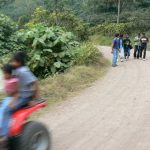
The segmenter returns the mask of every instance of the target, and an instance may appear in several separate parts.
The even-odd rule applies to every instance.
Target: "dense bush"
[[[6,15],[9,16],[16,21],[20,20],[18,19],[21,18],[23,17],[21,16],[25,16],[28,21],[31,17],[31,15],[37,7],[42,6],[43,6],[43,0],[0,0],[0,5],[2,4],[1,1],[5,1],[5,5],[0,8],[0,12],[1,12]]]
[[[33,72],[38,76],[43,78],[51,74],[54,74],[58,72],[63,72],[63,71],[71,66],[73,62],[72,59],[73,59],[73,55],[71,49],[77,45],[78,45],[78,42],[76,42],[75,43],[73,34],[70,32],[65,32],[62,28],[58,27],[47,27],[43,25],[39,24],[28,27],[27,29],[19,31],[18,33],[18,37],[24,45],[26,45],[27,52],[29,56],[29,65]]]
[[[74,49],[74,63],[78,65],[86,65],[99,64],[101,57],[102,59],[102,55],[99,51],[93,44],[89,42],[90,43],[84,43],[82,44],[78,47]]]
[[[50,75],[62,72],[68,68],[74,65],[87,65],[94,64],[98,63],[99,59],[100,59],[101,55],[97,49],[90,43],[86,44],[86,43],[79,45],[79,43],[75,41],[75,35],[71,32],[67,32],[64,28],[57,26],[48,27],[44,22],[39,24],[34,22],[30,22],[26,24],[25,28],[18,31],[17,25],[7,16],[1,15],[0,20],[0,46],[1,60],[0,64],[7,63],[11,57],[14,52],[22,50],[26,51],[28,55],[28,64],[31,69],[37,77],[44,78]],[[68,19],[65,24],[64,20],[64,26],[67,25]],[[73,23],[71,19],[70,24]],[[68,24],[68,29],[70,26]]]
[[[41,7],[40,7],[36,9],[32,17],[32,18],[31,22],[35,24],[38,23],[43,23],[49,26],[53,26],[55,25],[63,27],[68,31],[70,31],[74,33],[78,38],[80,40],[84,40],[88,39],[89,32],[88,31],[88,24],[86,23],[81,19],[76,16],[73,12],[74,11],[67,10],[60,12],[50,12],[46,10]]]
[[[87,22],[91,25],[96,25],[101,24],[105,22],[110,23],[116,23],[117,21],[117,14],[118,0],[0,0],[0,12],[10,16],[17,21],[18,19],[24,17],[23,22],[29,20],[31,17],[31,15],[36,8],[41,6],[50,12],[55,12],[53,11],[61,12],[69,9],[73,11],[76,15],[76,16],[81,18]],[[149,26],[150,0],[121,0],[121,5],[120,22],[123,23],[131,22],[131,20],[136,19],[137,24],[136,28],[137,27],[143,28],[143,25]]]
[[[91,28],[91,33],[95,34],[100,33],[104,35],[108,35],[111,36],[115,34],[113,33],[130,33],[131,31],[132,24],[130,23],[122,23],[118,24],[114,23],[110,23],[108,24],[101,24],[95,27]]]
[[[15,22],[14,22],[8,17],[4,15],[0,14],[0,55],[2,55],[10,52],[14,50],[20,50],[22,48],[21,45],[18,45],[17,38],[15,34],[16,30],[17,30],[17,26]]]

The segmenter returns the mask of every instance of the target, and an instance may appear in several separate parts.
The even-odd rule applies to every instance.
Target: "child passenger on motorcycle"
[[[13,112],[23,107],[23,106],[28,104],[31,100],[39,98],[38,97],[39,91],[38,87],[38,83],[37,79],[29,69],[26,65],[26,54],[23,52],[18,52],[13,57],[11,65],[5,65],[3,69],[5,80],[5,90],[7,94],[7,96],[3,101],[0,107],[0,150],[3,142],[5,144],[9,136],[9,128],[11,120],[11,116]]]

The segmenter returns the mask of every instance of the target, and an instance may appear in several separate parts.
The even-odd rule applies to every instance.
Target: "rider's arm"
[[[113,53],[114,49],[114,41],[113,39],[112,46],[111,45],[112,49],[111,53]]]

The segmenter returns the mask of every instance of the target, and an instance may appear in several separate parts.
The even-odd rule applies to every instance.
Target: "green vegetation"
[[[29,65],[32,70],[35,74],[37,76],[44,78],[48,76],[49,75],[54,74],[59,72],[63,72],[63,71],[71,66],[73,62],[73,52],[70,50],[72,49],[78,45],[78,42],[74,41],[74,37],[72,33],[70,32],[65,32],[62,28],[55,26],[57,27],[47,27],[43,25],[39,24],[37,24],[20,31],[18,33],[18,37],[20,40],[24,45],[29,57]]]
[[[114,23],[107,23],[103,24],[96,26],[92,28],[91,27],[91,32],[95,34],[99,34],[98,33],[103,35],[110,36],[114,35],[114,33],[118,33],[127,34],[131,33],[132,29],[132,24],[130,23],[122,23],[118,24]]]
[[[74,51],[74,63],[77,65],[84,65],[89,66],[87,65],[92,65],[96,66],[98,63],[98,66],[101,62],[102,63],[104,62],[100,60],[102,59],[103,61],[103,57],[102,55],[92,43],[86,43],[88,42],[84,43],[80,46],[75,48]],[[103,63],[102,65],[104,65]]]
[[[104,70],[104,66],[102,67],[95,67],[95,68],[92,66],[89,67],[85,66],[77,66],[70,69],[70,70],[63,74],[57,75],[53,77],[50,77],[45,80],[42,81],[41,84],[42,95],[47,98],[48,97],[50,101],[48,102],[51,104],[55,104],[53,103],[59,102],[66,99],[67,97],[72,96],[84,88],[91,85],[91,83],[102,76],[106,71],[106,67]]]
[[[51,12],[47,10],[42,7],[38,7],[34,12],[31,19],[30,23],[35,23],[33,24],[39,23],[46,24],[44,25],[51,26],[59,26],[63,27],[68,31],[72,32],[76,35],[78,40],[87,40],[88,38],[89,33],[88,30],[88,23],[85,22],[81,19],[77,17],[73,11],[69,10],[65,10],[61,12]]]
[[[81,19],[69,20],[62,19],[62,24],[66,22],[66,27],[61,26],[53,25],[46,21],[46,17],[48,19],[48,15],[53,16],[41,8],[37,8],[33,15],[31,20],[21,29],[18,28],[17,24],[8,17],[1,14],[1,22],[0,26],[2,27],[1,34],[1,54],[2,52],[1,59],[1,64],[8,62],[12,54],[18,51],[22,50],[27,52],[28,56],[28,64],[31,69],[34,73],[34,74],[40,78],[45,78],[49,76],[49,75],[53,75],[58,73],[63,72],[67,69],[75,65],[87,65],[91,64],[96,65],[97,61],[102,57],[92,45],[92,43],[85,42],[84,44],[81,44],[75,40],[79,40],[82,36],[76,36],[71,32],[67,32],[67,28],[68,30],[72,28],[73,32],[75,33],[76,27],[84,25],[82,24],[84,23],[72,25],[75,20],[78,22]],[[84,28],[80,27],[78,31],[84,31]],[[75,18],[74,14],[72,18]],[[84,40],[86,38],[81,38]],[[55,22],[55,19],[52,21]],[[74,26],[75,30],[73,30]],[[68,28],[67,26],[68,21]]]
[[[13,0],[1,0],[0,3],[0,11],[5,14],[9,16],[17,21],[21,19],[20,18],[27,22],[32,18],[31,13],[32,15],[34,11],[37,7],[41,6],[49,12],[55,12],[57,17],[58,18],[59,18],[59,14],[67,10],[67,11],[70,10],[74,12],[74,14],[80,18],[81,18],[91,25],[91,26],[100,24],[105,23],[116,23],[117,21],[117,11],[118,1],[116,0],[63,0]],[[149,12],[150,14],[150,1],[148,0],[122,0],[121,3],[121,7],[120,22],[123,23],[129,23],[129,22],[133,23],[134,27],[139,29],[140,30],[145,30],[150,29],[149,21],[150,19]]]
[[[112,43],[113,36],[105,36],[101,34],[96,34],[91,36],[90,35],[90,39],[92,42],[93,43],[96,45],[110,46]]]
[[[2,55],[10,52],[12,48],[13,49],[15,50],[18,49],[19,51],[20,47],[18,47],[16,40],[16,36],[14,34],[17,29],[17,26],[15,22],[14,22],[8,17],[4,15],[0,14],[0,53],[1,57]]]
[[[41,85],[42,95],[47,98],[47,97],[51,99],[50,100],[49,102],[51,105],[57,103],[55,102],[60,102],[63,100],[64,100],[70,96],[72,96],[84,88],[91,85],[91,83],[98,79],[99,78],[106,73],[109,64],[108,60],[105,59],[99,51],[98,49],[95,49],[91,55],[88,56],[95,60],[96,59],[92,56],[96,54],[96,53],[102,57],[96,61],[96,65],[93,65],[93,63],[88,64],[90,65],[86,65],[82,63],[82,65],[77,65],[66,71],[65,72],[65,73],[49,77],[41,81]],[[96,58],[97,60],[97,56],[95,56]],[[85,45],[82,46],[85,47]]]
[[[84,22],[79,19],[75,18],[75,15],[72,16],[75,20],[71,20],[67,19],[65,25],[57,24],[50,24],[50,22],[46,22],[46,18],[42,20],[41,17],[45,11],[41,10],[41,15],[38,7],[34,13],[34,14],[29,22],[21,26],[16,22],[4,15],[1,15],[2,17],[0,26],[2,30],[0,31],[2,37],[0,43],[6,42],[0,47],[4,48],[0,50],[2,54],[1,57],[1,64],[9,62],[12,54],[18,51],[22,50],[27,52],[28,56],[28,64],[32,71],[41,79],[40,83],[43,96],[50,100],[50,104],[63,100],[73,93],[77,92],[84,87],[90,84],[101,76],[105,72],[107,67],[109,63],[108,62],[94,45],[86,40],[88,36],[89,32],[83,34],[88,27],[84,27]],[[76,20],[78,22],[74,24],[76,25],[71,24]],[[61,20],[62,24],[65,23],[64,19]],[[48,13],[48,17],[49,16],[53,15]],[[83,42],[79,42],[81,38]],[[9,44],[10,48],[6,48]],[[54,20],[51,22],[55,22],[55,18]],[[71,22],[69,25],[69,21]]]

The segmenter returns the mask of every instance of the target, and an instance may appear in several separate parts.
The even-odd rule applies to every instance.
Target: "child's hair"
[[[10,74],[12,74],[13,68],[10,64],[5,64],[2,69],[3,72]]]
[[[22,66],[25,66],[26,64],[27,54],[24,52],[19,52],[15,54],[13,58],[14,61],[21,63]]]

